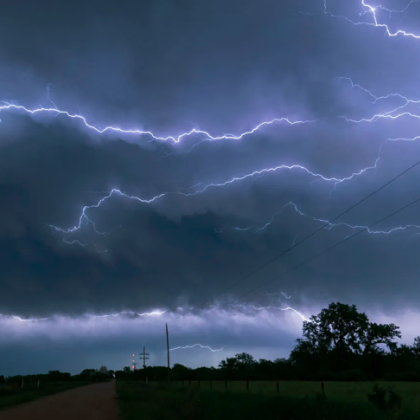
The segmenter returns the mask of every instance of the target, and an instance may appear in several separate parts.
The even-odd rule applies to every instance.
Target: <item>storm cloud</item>
[[[301,330],[302,321],[334,300],[356,304],[373,318],[401,325],[404,340],[411,341],[418,323],[419,285],[420,216],[415,205],[295,270],[300,263],[420,197],[417,166],[383,190],[288,253],[249,277],[253,272],[415,163],[420,149],[417,141],[402,141],[419,136],[419,38],[388,35],[385,28],[372,25],[373,18],[359,0],[330,2],[316,1],[170,1],[114,2],[30,3],[17,0],[0,15],[0,109],[0,275],[0,368],[4,374],[29,373],[64,367],[72,373],[98,364],[118,369],[130,363],[131,355],[144,345],[150,350],[152,363],[164,363],[164,325],[168,321],[174,348],[199,343],[224,351],[216,352],[199,348],[177,351],[173,359],[198,366],[216,364],[222,358],[243,350],[267,359],[287,356]],[[400,5],[390,1],[376,15],[393,30],[415,31],[420,4]],[[37,365],[5,361],[29,347],[37,353]],[[124,129],[149,131],[154,134],[123,133]],[[52,108],[44,112],[27,112],[42,108]],[[77,347],[83,356],[73,356]]]

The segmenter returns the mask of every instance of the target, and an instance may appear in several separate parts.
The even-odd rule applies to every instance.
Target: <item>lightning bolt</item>
[[[102,198],[95,204],[83,207],[81,214],[78,219],[78,223],[71,228],[65,229],[52,225],[48,225],[57,232],[65,234],[71,234],[80,230],[84,222],[89,223],[93,225],[96,233],[105,234],[104,232],[98,232],[92,220],[87,216],[86,211],[93,209],[97,209],[107,200],[114,196],[119,196],[131,200],[137,201],[144,204],[149,204],[169,195],[180,195],[186,197],[192,197],[203,193],[211,188],[220,188],[257,176],[276,172],[282,170],[299,170],[311,176],[327,182],[332,182],[336,185],[352,179],[363,174],[367,171],[372,170],[376,168],[380,158],[377,158],[374,165],[364,168],[357,172],[354,172],[350,175],[343,178],[329,177],[311,171],[307,168],[301,165],[296,164],[292,165],[281,165],[274,167],[257,170],[241,176],[234,177],[222,183],[210,183],[195,191],[187,193],[178,191],[174,192],[165,192],[157,195],[151,198],[143,198],[127,194],[118,189],[112,189],[109,194]],[[77,241],[80,245],[84,245],[79,241]]]
[[[387,119],[396,120],[405,117],[410,117],[416,119],[420,119],[420,115],[412,112],[398,112],[412,104],[416,105],[420,104],[420,99],[416,98],[409,98],[399,93],[391,93],[386,95],[378,96],[374,95],[371,91],[358,84],[355,84],[351,78],[345,77],[336,78],[336,82],[346,81],[350,83],[351,87],[363,91],[373,99],[372,103],[375,104],[381,100],[386,100],[392,98],[398,98],[402,100],[404,104],[383,113],[379,113],[367,118],[356,119],[352,119],[345,116],[339,116],[348,122],[360,124],[361,123],[371,123],[383,119]],[[416,136],[411,138],[405,137],[387,138],[386,141],[415,141],[420,139],[420,136]]]
[[[362,0],[361,3],[365,10],[359,14],[359,18],[360,17],[367,15],[371,17],[371,21],[355,21],[345,16],[341,15],[336,15],[330,12],[327,7],[327,0],[324,0],[324,14],[336,18],[342,19],[350,23],[355,26],[359,26],[364,25],[371,26],[384,29],[386,34],[390,37],[395,37],[401,35],[406,37],[410,37],[416,39],[420,39],[420,35],[409,32],[403,30],[399,30],[392,32],[387,24],[380,23],[377,16],[377,11],[380,10],[386,11],[391,14],[394,13],[402,13],[408,9],[413,3],[418,3],[420,0],[412,0],[408,3],[406,7],[400,10],[394,10],[388,9],[382,6],[377,6],[375,7],[369,4],[367,4],[365,0]]]
[[[229,304],[229,306],[231,306],[235,308],[240,308],[244,310],[248,310],[250,309],[256,311],[281,310],[279,311],[291,311],[298,315],[303,321],[310,321],[309,319],[305,317],[302,313],[291,307],[282,308],[282,307],[271,306],[261,307],[257,307],[253,305],[235,304]]]
[[[223,348],[217,349],[212,349],[211,347],[204,345],[199,344],[195,344],[193,345],[181,346],[170,349],[169,351],[173,351],[183,349],[191,349],[197,347],[210,350],[212,352],[219,352],[223,350]]]
[[[298,291],[296,290],[290,295],[282,291],[281,291],[277,293],[266,293],[268,292],[263,293],[263,296],[270,297],[279,297],[281,296],[287,299],[291,299],[292,295],[296,293]]]
[[[155,311],[141,313],[133,311],[122,311],[118,313],[114,313],[101,315],[87,313],[83,316],[94,318],[102,318],[115,317],[113,318],[124,316],[129,316],[133,318],[136,317],[153,317],[160,316],[168,312],[167,310],[162,311],[160,310],[153,310]],[[58,315],[54,315],[49,317],[41,318],[35,318],[31,317],[27,318],[23,318],[16,315],[12,315],[0,314],[0,317],[5,318],[12,318],[21,322],[36,322],[47,321],[52,320],[58,318],[68,318],[63,316]]]
[[[245,228],[241,228],[233,227],[232,229],[239,231],[247,231],[260,232],[268,228],[272,223],[276,217],[280,214],[282,210],[288,207],[292,207],[296,213],[303,217],[307,218],[314,221],[321,223],[325,225],[325,229],[330,230],[337,227],[345,227],[351,229],[351,231],[362,229],[366,229],[366,233],[378,235],[383,234],[388,235],[398,231],[404,231],[412,229],[415,230],[420,230],[420,225],[410,224],[396,227],[386,230],[374,230],[365,225],[353,225],[345,222],[341,222],[333,223],[327,220],[328,219],[317,218],[309,215],[300,210],[296,204],[292,202],[289,202],[282,206],[279,212],[274,213],[269,222],[260,227],[256,226],[252,226]]]
[[[381,100],[386,100],[392,98],[398,98],[403,100],[404,104],[392,110],[385,113],[384,115],[390,114],[395,112],[406,107],[407,105],[412,104],[420,104],[420,99],[415,98],[411,99],[399,93],[391,93],[386,95],[378,96],[374,95],[371,91],[365,88],[359,84],[354,83],[352,79],[348,77],[338,77],[334,79],[337,83],[344,81],[349,82],[353,89],[358,89],[364,92],[373,99],[372,104],[375,104]],[[343,118],[343,116],[340,117]]]
[[[152,140],[166,142],[171,142],[175,144],[180,143],[182,139],[198,135],[203,136],[206,141],[229,140],[241,140],[246,136],[254,134],[263,128],[278,123],[286,123],[290,125],[313,123],[318,120],[294,120],[284,117],[261,122],[252,129],[237,135],[231,134],[227,134],[216,136],[211,135],[209,132],[195,128],[187,132],[174,136],[159,136],[151,131],[138,129],[129,129],[113,126],[107,126],[103,128],[90,124],[85,116],[78,114],[73,114],[68,111],[59,109],[55,106],[50,108],[41,107],[34,109],[30,109],[24,106],[5,102],[1,102],[4,104],[0,106],[0,111],[20,111],[30,115],[41,114],[52,114],[55,116],[64,116],[70,119],[80,121],[88,129],[98,134],[103,134],[109,132],[120,134],[124,134],[142,136],[147,136],[152,138]]]

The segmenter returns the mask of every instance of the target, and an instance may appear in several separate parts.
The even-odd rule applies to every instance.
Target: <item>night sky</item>
[[[245,350],[258,358],[287,357],[301,331],[302,321],[334,301],[358,305],[375,322],[393,322],[401,327],[404,343],[419,334],[420,316],[420,204],[414,205],[297,269],[293,267],[420,197],[420,165],[276,261],[245,280],[240,281],[419,160],[420,48],[420,1],[388,0],[375,10],[356,0],[324,1],[320,0],[212,0],[74,1],[69,2],[13,0],[0,15],[0,177],[0,375],[29,374],[56,369],[76,373],[86,368],[122,369],[146,346],[152,364],[165,364],[165,322],[169,325],[171,348],[200,344],[212,348],[173,349],[170,361],[194,367],[216,365],[224,358]]]

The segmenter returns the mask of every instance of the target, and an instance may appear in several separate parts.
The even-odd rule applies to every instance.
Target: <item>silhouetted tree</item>
[[[391,324],[383,324],[371,323],[366,314],[358,311],[356,306],[344,304],[338,302],[331,304],[317,315],[313,315],[309,320],[303,323],[303,338],[297,340],[297,346],[291,351],[290,360],[303,375],[315,376],[322,372],[339,372],[355,370],[362,366],[372,373],[378,374],[382,361],[384,353],[379,346],[384,345],[391,351],[397,349],[397,344],[394,340],[401,337],[398,326]]]

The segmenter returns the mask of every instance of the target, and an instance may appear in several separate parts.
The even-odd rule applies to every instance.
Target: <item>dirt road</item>
[[[0,420],[118,420],[118,414],[115,385],[115,381],[101,383],[85,386],[67,391],[38,400],[0,411]]]

